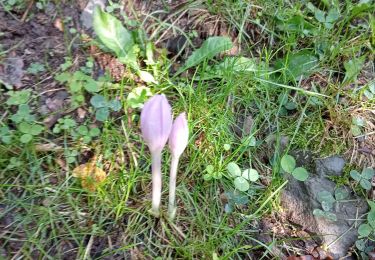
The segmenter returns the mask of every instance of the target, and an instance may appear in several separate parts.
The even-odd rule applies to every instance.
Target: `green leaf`
[[[242,177],[246,179],[247,180],[254,182],[256,182],[259,178],[259,172],[258,174],[257,170],[253,169],[247,169],[242,173]]]
[[[139,70],[141,71],[138,71],[139,76],[141,80],[147,83],[151,83],[158,84],[158,82],[157,82],[152,74],[146,71],[145,71]]]
[[[313,211],[313,215],[320,217],[324,217],[325,216],[325,212],[320,209],[314,209]]]
[[[94,93],[99,91],[100,89],[98,82],[94,81],[96,80],[90,79],[88,81],[87,79],[84,85],[83,85],[86,90],[87,91],[91,93]]]
[[[104,96],[100,95],[95,95],[90,99],[90,103],[96,108],[100,108],[107,107],[108,105],[108,103]]]
[[[229,144],[225,144],[224,143],[223,148],[225,151],[229,151],[231,149],[231,145]]]
[[[366,247],[366,241],[363,239],[359,239],[361,240],[357,240],[355,243],[355,244],[358,250],[359,249],[360,251],[364,251]]]
[[[241,170],[239,166],[234,162],[230,162],[229,164],[228,162],[227,169],[228,171],[232,177],[242,176],[241,175]]]
[[[115,99],[116,100],[112,100],[108,102],[108,106],[114,111],[116,112],[120,110],[122,106],[121,107],[121,103],[120,101]]]
[[[6,102],[7,105],[18,105],[27,103],[30,97],[31,93],[31,91],[29,90],[22,90],[20,91],[10,91],[8,92],[9,96],[10,96]]]
[[[362,178],[364,178],[368,180],[372,179],[374,175],[374,170],[371,168],[364,168],[361,174],[362,176]]]
[[[335,199],[330,192],[326,191],[322,191],[317,194],[317,199],[321,204],[324,211],[329,211],[333,206],[334,201],[335,203]]]
[[[335,191],[335,199],[339,201],[340,200],[345,200],[347,197],[348,199],[349,193],[345,187],[338,187]]]
[[[102,122],[108,119],[109,115],[109,111],[108,107],[102,107],[97,110],[95,115],[97,120]]]
[[[281,166],[283,170],[289,173],[292,173],[295,168],[296,164],[296,162],[293,156],[289,155],[284,155],[281,160]]]
[[[355,81],[363,66],[366,57],[364,56],[363,56],[359,58],[355,58],[344,63],[344,67],[346,72],[345,77],[343,81],[345,84],[348,83]]]
[[[234,184],[237,190],[238,189],[240,191],[247,191],[250,187],[250,186],[248,182],[245,178],[241,177],[236,177],[234,181]]]
[[[371,209],[367,216],[367,220],[369,225],[374,229],[375,229],[375,209]]]
[[[31,125],[25,122],[21,122],[23,123],[19,124],[18,129],[23,133],[30,133]]]
[[[128,30],[124,28],[119,20],[113,16],[101,10],[100,7],[96,7],[93,18],[93,27],[95,32],[104,45],[116,53],[117,56],[126,56],[129,50],[131,50],[134,44],[132,36]]]
[[[328,13],[325,20],[329,23],[333,23],[333,22],[337,21],[340,16],[340,14],[336,8],[331,8],[328,12]]]
[[[96,127],[91,129],[90,128],[89,134],[91,137],[95,137],[100,135],[100,129]]]
[[[332,221],[337,221],[337,217],[336,214],[329,212],[324,212],[324,217],[329,220]]]
[[[87,126],[82,125],[78,127],[77,130],[80,135],[86,135],[90,132],[89,131],[87,127]]]
[[[360,117],[353,117],[352,119],[352,123],[355,125],[362,127],[364,127],[366,124],[366,120]]]
[[[31,135],[35,135],[35,136],[40,134],[44,129],[44,127],[40,125],[36,124],[35,124],[31,125],[31,126],[29,130],[29,132]]]
[[[298,167],[293,170],[292,174],[294,178],[300,181],[304,181],[307,180],[308,176],[309,176],[307,170],[305,168],[301,167]]]
[[[312,74],[318,65],[318,58],[311,52],[307,50],[303,50],[289,55],[283,59],[276,60],[275,67],[278,70],[286,69],[285,70],[288,77],[295,80],[299,80],[308,76]]]
[[[354,137],[358,136],[362,134],[361,128],[359,126],[352,124],[351,127],[351,131]]]
[[[203,178],[205,181],[209,181],[212,180],[213,177],[209,174],[205,174],[204,173]]]
[[[360,173],[359,172],[355,170],[351,170],[350,172],[350,176],[355,180],[359,182],[361,179],[362,178]]]
[[[358,233],[360,237],[367,237],[371,234],[372,230],[372,227],[368,224],[361,224],[358,229]]]
[[[366,190],[370,190],[371,188],[372,187],[370,182],[366,179],[361,179],[360,182],[361,187],[365,189]]]
[[[212,165],[207,165],[206,168],[207,173],[211,175],[212,173],[213,175],[214,170],[214,166]]]
[[[31,134],[24,134],[20,137],[20,141],[23,143],[27,143],[31,141],[33,137],[32,136]]]
[[[211,37],[206,40],[199,49],[195,50],[189,57],[182,68],[179,69],[176,74],[179,74],[187,69],[197,65],[207,59],[211,59],[216,55],[224,51],[228,50],[232,48],[232,43],[231,39],[227,37],[215,36],[216,37]]]

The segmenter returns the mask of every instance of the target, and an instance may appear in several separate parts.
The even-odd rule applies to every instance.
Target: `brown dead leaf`
[[[106,178],[106,173],[101,169],[96,166],[95,165],[95,160],[92,160],[94,161],[88,163],[77,166],[73,171],[73,176],[81,179],[81,183],[82,187],[91,191],[95,191],[98,185],[103,182]]]

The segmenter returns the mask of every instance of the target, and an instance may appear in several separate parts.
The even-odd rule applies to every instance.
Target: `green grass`
[[[148,213],[151,203],[151,165],[149,152],[140,135],[139,124],[139,109],[130,109],[126,99],[128,91],[138,84],[130,79],[111,86],[100,93],[110,99],[120,98],[122,106],[121,113],[115,113],[101,126],[102,134],[88,145],[79,140],[73,141],[68,132],[57,136],[47,130],[28,144],[21,144],[16,137],[10,144],[0,143],[0,225],[3,229],[0,238],[0,245],[11,255],[22,256],[27,259],[93,258],[140,256],[165,259],[211,259],[217,256],[221,259],[240,259],[248,257],[276,258],[271,248],[279,243],[287,243],[288,239],[274,240],[270,245],[258,241],[258,222],[261,217],[279,209],[279,194],[286,183],[280,171],[278,162],[283,152],[279,148],[282,135],[290,138],[285,151],[302,149],[313,151],[318,157],[345,152],[351,146],[350,131],[350,108],[355,104],[369,108],[375,107],[373,101],[362,101],[361,92],[346,89],[342,81],[345,75],[344,62],[364,55],[367,61],[373,59],[370,35],[375,31],[370,25],[372,6],[355,17],[350,16],[350,4],[340,4],[341,15],[334,29],[329,29],[316,20],[304,4],[284,1],[272,1],[249,3],[242,1],[214,1],[198,5],[212,14],[221,17],[230,28],[237,32],[243,55],[256,58],[258,71],[250,73],[237,73],[230,68],[223,72],[223,77],[210,80],[202,80],[205,72],[215,61],[201,63],[188,77],[168,75],[169,61],[161,54],[163,64],[158,67],[161,76],[160,84],[151,88],[153,93],[165,93],[173,106],[174,115],[187,111],[190,131],[189,144],[180,161],[177,184],[177,215],[174,222],[167,219],[168,176],[170,156],[168,152],[163,153],[163,176],[162,217],[158,219]],[[226,169],[226,165],[233,160],[242,168],[251,167],[257,169],[261,177],[248,194],[250,203],[244,207],[239,207],[231,214],[225,214],[223,192],[235,189]],[[275,71],[276,60],[291,57],[299,50],[308,50],[320,57],[317,65],[307,78],[317,73],[326,80],[325,87],[316,80],[314,88],[299,79],[290,78],[290,68],[285,66]],[[108,178],[93,192],[81,187],[80,180],[72,176],[72,171],[78,164],[87,162],[95,154],[98,166],[106,171]],[[293,30],[281,30],[281,19],[287,20],[296,15],[303,17],[311,26],[311,32],[306,34],[300,28]],[[232,130],[242,115],[252,117],[253,125],[251,132],[241,138]],[[155,32],[152,39],[157,41],[165,29],[176,25],[162,22],[150,15]],[[221,179],[208,181],[203,180],[207,164],[224,174]],[[35,144],[47,144],[50,140],[59,144],[63,151],[39,152]],[[8,112],[0,118],[0,126],[15,126],[8,118],[15,110],[5,105],[1,110]],[[72,150],[79,152],[76,163],[67,164],[63,153]],[[296,105],[295,109],[285,111],[279,98],[283,95]],[[255,40],[249,30],[251,24],[261,32]],[[251,135],[257,139],[256,147],[248,146]],[[67,56],[71,56],[71,42],[67,40]],[[335,127],[327,133],[327,121],[332,122]],[[89,115],[85,123],[91,124],[95,118]],[[341,104],[338,96],[347,98],[347,103]],[[275,144],[266,143],[269,138],[275,138]],[[225,143],[232,145],[229,151],[224,150]],[[359,19],[360,26],[352,23],[354,19]],[[312,99],[320,101],[319,105],[313,104]],[[340,178],[339,184],[349,180]],[[321,2],[318,7],[327,9]],[[271,164],[272,157],[277,161]]]

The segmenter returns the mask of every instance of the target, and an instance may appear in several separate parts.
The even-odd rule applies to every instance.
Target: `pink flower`
[[[156,151],[161,152],[166,144],[172,128],[172,116],[171,107],[165,95],[156,95],[151,98],[145,103],[141,113],[141,119],[140,117],[142,135],[149,148],[152,153]]]
[[[188,143],[189,130],[185,112],[183,112],[175,119],[173,123],[172,130],[169,137],[169,147],[173,156],[178,157],[182,154],[186,147]]]
[[[161,199],[162,184],[161,161],[161,152],[166,144],[172,128],[172,119],[171,107],[165,95],[156,95],[151,98],[145,103],[141,113],[141,127],[142,135],[151,152],[152,160],[152,206],[151,213],[157,217],[159,217],[159,210]]]

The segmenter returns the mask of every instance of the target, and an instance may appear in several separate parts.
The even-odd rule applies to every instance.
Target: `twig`
[[[29,12],[31,8],[34,3],[34,0],[31,0],[28,6],[21,19],[22,24],[24,22],[25,22],[26,19]]]

